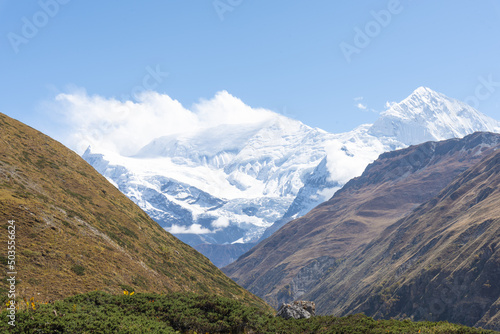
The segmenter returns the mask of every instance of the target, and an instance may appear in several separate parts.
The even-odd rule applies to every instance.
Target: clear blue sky
[[[106,1],[78,0],[0,1],[0,111],[44,131],[57,131],[41,110],[40,104],[73,87],[85,88],[89,94],[120,98],[141,84],[149,71],[158,67],[169,76],[147,82],[159,92],[167,94],[187,107],[201,98],[210,99],[217,91],[226,90],[252,107],[264,107],[290,116],[310,125],[332,132],[348,131],[360,124],[373,122],[387,101],[400,101],[421,85],[462,100],[474,96],[479,111],[500,120],[500,2],[496,0],[475,1],[471,0],[331,1],[265,0],[151,0],[147,1],[115,0]],[[356,35],[359,30],[369,32],[368,41]],[[346,57],[346,44],[357,50]],[[373,12],[378,13],[380,24],[375,19]],[[53,1],[60,1],[57,9]]]

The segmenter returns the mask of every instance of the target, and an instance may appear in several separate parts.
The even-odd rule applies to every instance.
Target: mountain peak
[[[495,132],[500,131],[500,122],[485,115],[463,102],[451,98],[423,86],[418,88],[408,97],[399,103],[392,104],[389,109],[383,112],[380,117],[369,130],[372,135],[379,136],[392,137],[407,145],[411,145],[434,140],[442,140],[448,138],[461,138],[476,131]]]
[[[421,86],[419,87],[413,91],[413,93],[409,96],[414,96],[414,95],[418,96],[422,96],[436,94],[443,95],[429,88],[424,86]]]
[[[442,93],[435,91],[430,88],[423,86],[421,86],[416,89],[405,99],[398,104],[405,104],[413,102],[413,108],[416,105],[421,105],[432,104],[441,101],[447,101],[451,103],[466,104],[460,101],[451,98],[447,96]]]

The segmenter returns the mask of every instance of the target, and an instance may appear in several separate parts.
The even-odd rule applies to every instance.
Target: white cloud
[[[369,108],[367,104],[359,103],[358,103],[354,106],[358,109],[362,111],[366,111],[371,112],[378,114],[380,112],[372,108]]]
[[[380,112],[372,108],[369,108],[367,103],[362,103],[362,102],[364,99],[364,97],[360,96],[361,97],[357,97],[353,98],[354,103],[355,102],[354,106],[358,109],[362,111],[367,111],[379,114]]]
[[[217,220],[216,220],[211,223],[212,227],[217,228],[215,229],[225,228],[229,226],[230,224],[230,222],[228,218],[220,216]]]
[[[174,224],[169,228],[165,228],[165,230],[173,234],[203,234],[214,233],[214,232],[208,229],[203,227],[199,224],[193,224],[188,227]]]
[[[357,108],[361,110],[365,110],[367,109],[367,105],[361,104],[363,103],[358,103],[356,106]]]
[[[223,124],[248,124],[257,123],[276,116],[277,114],[268,110],[260,108],[252,108],[243,103],[241,100],[233,96],[226,91],[221,91],[216,94],[215,97],[209,100],[202,100],[193,106],[193,109],[203,127],[211,127]]]
[[[65,138],[57,138],[72,149],[81,154],[89,145],[96,149],[111,151],[127,156],[134,154],[141,148],[152,140],[158,137],[226,124],[245,124],[261,122],[276,117],[276,113],[264,109],[252,108],[246,105],[239,99],[225,91],[219,92],[211,100],[203,100],[193,105],[190,110],[182,106],[180,102],[166,95],[153,92],[145,92],[137,97],[138,102],[126,101],[122,102],[113,98],[105,98],[97,95],[89,96],[84,90],[57,95],[53,102],[45,106],[48,113],[55,119],[62,119],[66,127],[66,133]]]

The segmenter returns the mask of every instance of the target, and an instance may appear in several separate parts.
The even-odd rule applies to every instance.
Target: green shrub
[[[444,322],[437,323],[388,320],[377,320],[361,315],[353,315],[341,318],[330,316],[320,316],[309,319],[289,320],[277,318],[272,314],[253,307],[246,306],[237,301],[222,297],[210,295],[199,295],[188,293],[176,293],[165,295],[152,294],[112,295],[102,292],[93,292],[75,296],[49,304],[36,304],[35,309],[19,310],[16,316],[16,325],[13,329],[4,321],[0,322],[0,332],[23,333],[288,333],[434,333],[495,333]],[[6,319],[5,307],[0,317]]]
[[[72,266],[71,269],[74,273],[80,276],[83,276],[85,273],[85,267],[75,264],[77,265]]]

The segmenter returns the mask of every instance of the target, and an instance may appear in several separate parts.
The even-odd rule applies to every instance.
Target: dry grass
[[[181,291],[214,293],[268,308],[262,301],[235,284],[199,253],[169,234],[76,154],[57,142],[31,128],[0,113],[0,229],[6,228],[8,220],[16,220],[16,241],[18,278],[17,291],[19,296],[30,298],[34,296],[43,302],[97,289],[120,294],[124,285],[140,292],[174,292]],[[1,233],[0,243],[5,249],[0,255],[6,254],[6,233]],[[5,289],[5,279],[0,288]]]

